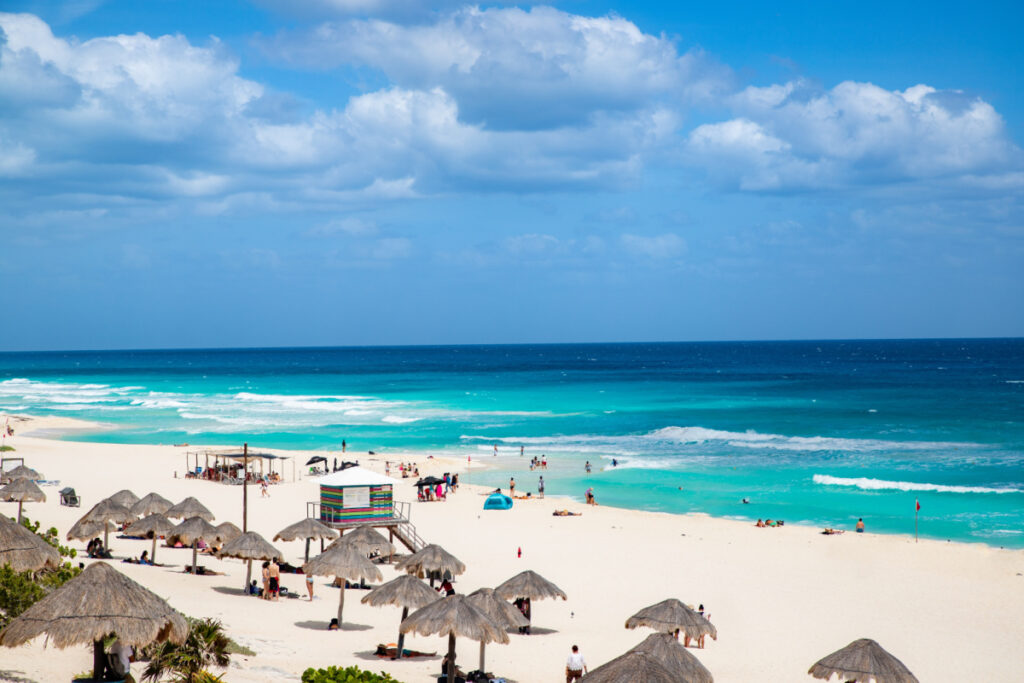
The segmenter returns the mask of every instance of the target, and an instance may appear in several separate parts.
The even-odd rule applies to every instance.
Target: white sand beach
[[[497,584],[525,569],[533,569],[566,591],[569,601],[533,603],[533,635],[510,634],[511,644],[487,646],[488,669],[511,680],[529,683],[564,680],[564,664],[571,645],[578,644],[591,670],[647,637],[647,630],[627,631],[623,622],[640,608],[669,597],[705,606],[720,638],[692,651],[721,683],[808,681],[807,668],[818,659],[858,638],[871,637],[899,658],[925,683],[964,681],[1010,683],[1024,679],[1024,552],[869,533],[822,536],[819,529],[791,526],[759,529],[748,523],[696,515],[671,515],[583,505],[562,499],[518,501],[510,511],[483,511],[482,489],[472,487],[472,474],[461,474],[463,487],[444,503],[416,503],[413,486],[397,486],[396,498],[412,502],[412,520],[423,538],[446,548],[468,566],[454,586],[459,593]],[[376,644],[396,641],[400,610],[371,608],[358,602],[366,592],[352,589],[346,599],[344,631],[324,630],[336,611],[338,591],[317,577],[315,600],[291,599],[269,602],[236,594],[246,576],[243,562],[205,557],[203,563],[225,575],[195,577],[181,573],[192,551],[160,547],[157,558],[168,566],[152,567],[114,562],[115,568],[145,585],[186,615],[221,619],[231,637],[256,651],[255,657],[235,656],[224,678],[230,683],[297,680],[306,667],[356,664],[410,682],[434,680],[440,669],[440,657],[396,662],[372,656]],[[216,522],[242,523],[242,488],[183,478],[186,448],[72,442],[31,436],[31,431],[67,428],[74,423],[45,418],[19,424],[11,452],[60,486],[44,486],[48,501],[24,506],[27,517],[65,533],[95,502],[125,487],[141,496],[154,491],[174,501],[194,495],[216,514]],[[39,640],[25,647],[0,651],[0,680],[63,682],[91,665],[91,652],[86,646],[56,651]],[[306,502],[319,498],[316,477],[271,486],[268,499],[249,488],[249,527],[267,538],[306,515]],[[151,542],[110,537],[115,557],[138,556]],[[460,640],[457,661],[466,671],[476,668],[478,643]],[[443,653],[446,638],[411,636],[406,647]],[[421,475],[465,468],[464,464],[419,458]],[[57,490],[72,485],[82,498],[82,508],[61,507]],[[302,564],[303,543],[275,543],[292,563]],[[349,453],[365,466],[383,472],[384,458]],[[304,594],[303,576],[283,575],[282,585]],[[536,474],[523,471],[517,489],[536,491]],[[564,508],[583,513],[578,517],[552,517],[552,510]],[[309,453],[294,453],[300,473]],[[397,576],[395,569],[382,565],[385,581]],[[15,515],[16,504],[0,504],[2,512]]]

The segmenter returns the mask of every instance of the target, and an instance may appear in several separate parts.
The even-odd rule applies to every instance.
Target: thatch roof
[[[455,576],[464,573],[466,569],[465,564],[436,544],[429,544],[419,551],[401,559],[395,565],[397,569],[412,574],[423,576],[430,572],[449,572]]]
[[[98,522],[107,521],[119,524],[131,521],[135,519],[128,507],[116,503],[106,498],[98,503],[83,516],[83,519],[87,519],[91,521]]]
[[[547,598],[560,598],[566,601],[567,595],[557,586],[531,570],[526,570],[502,583],[495,588],[495,592],[503,599],[509,599],[528,598],[532,600],[537,600]]]
[[[592,670],[581,679],[587,683],[687,683],[687,679],[682,674],[671,671],[649,654],[632,650]]]
[[[218,533],[215,527],[201,517],[195,516],[187,519],[179,524],[170,532],[169,537],[176,539],[185,545],[191,545],[192,543],[201,539],[208,542],[218,540]]]
[[[640,610],[626,621],[626,628],[648,627],[660,632],[673,632],[677,629],[692,638],[698,638],[702,635],[710,635],[713,639],[717,639],[717,629],[709,620],[676,599],[668,599]]]
[[[173,522],[169,520],[163,515],[158,513],[149,515],[143,519],[132,522],[125,530],[127,534],[147,537],[151,534],[155,536],[166,536],[174,533],[176,526]]]
[[[130,509],[141,499],[128,489],[123,489],[105,499]]]
[[[325,551],[305,564],[303,571],[307,574],[325,576],[334,576],[352,581],[382,581],[382,575],[375,565],[368,560],[366,556],[353,547],[342,545]]]
[[[645,653],[659,662],[671,672],[681,674],[687,683],[713,683],[713,678],[709,670],[670,633],[653,633],[635,647],[631,648],[630,652],[636,651]]]
[[[498,626],[504,628],[516,628],[530,625],[530,621],[524,616],[520,610],[510,603],[500,598],[492,588],[481,588],[467,595],[467,600],[475,607],[489,618]]]
[[[215,526],[220,540],[226,542],[234,539],[243,534],[241,529],[234,524],[228,521],[227,521]]]
[[[80,574],[30,607],[0,632],[0,646],[17,647],[43,634],[58,648],[84,643],[92,643],[114,633],[123,642],[134,647],[144,646],[155,641],[169,639],[175,642],[184,642],[188,629],[185,619],[158,596],[103,562],[95,562]]]
[[[339,538],[331,543],[329,547],[341,544],[347,544],[357,548],[361,552],[368,555],[373,553],[384,554],[394,553],[395,547],[382,534],[371,527],[359,527],[345,533]]]
[[[19,479],[24,479],[39,480],[43,479],[43,475],[37,471],[20,464],[19,466],[4,472],[0,476],[6,481],[13,481]]]
[[[291,541],[298,539],[307,539],[336,538],[337,532],[315,519],[308,517],[283,529],[276,534],[272,540],[276,541],[280,540]]]
[[[498,626],[469,602],[466,596],[452,595],[436,601],[410,614],[401,624],[399,629],[401,633],[415,632],[425,636],[433,635],[452,636],[459,638],[467,638],[485,643],[496,642],[504,644],[509,642],[508,636],[503,629]]]
[[[164,514],[173,506],[172,502],[154,492],[148,494],[139,500],[130,507],[131,514],[142,517],[154,514]]]
[[[106,532],[117,530],[117,526],[110,522],[96,521],[84,516],[73,525],[66,536],[67,540],[82,540],[91,539]]]
[[[283,559],[283,554],[257,533],[250,531],[239,535],[224,544],[217,554],[219,558],[228,557],[247,560],[260,560]]]
[[[857,640],[818,661],[807,672],[814,677],[827,680],[833,675],[837,675],[840,681],[846,681],[850,683],[919,683],[917,679],[902,662],[879,645],[876,641],[867,638]]]
[[[404,574],[371,590],[367,595],[362,598],[361,602],[375,607],[392,606],[413,608],[418,609],[440,599],[440,594],[412,575]]]
[[[47,566],[54,568],[60,565],[60,556],[57,550],[51,546],[36,534],[3,515],[0,515],[0,568],[8,563],[15,572],[30,571],[36,571]]]
[[[41,488],[32,480],[23,478],[14,480],[10,483],[0,489],[0,500],[7,501],[30,502],[43,502],[47,499]]]
[[[214,519],[214,514],[194,497],[187,497],[167,510],[164,514],[169,518],[185,519],[198,516],[209,522]]]

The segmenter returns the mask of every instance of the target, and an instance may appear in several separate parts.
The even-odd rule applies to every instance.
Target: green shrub
[[[0,627],[5,626],[9,621],[23,612],[51,591],[59,587],[82,571],[68,562],[64,562],[56,569],[45,569],[35,572],[15,572],[6,564],[0,567]],[[39,523],[23,519],[23,525],[28,529],[56,548],[63,557],[75,557],[75,550],[60,546],[56,529],[52,528],[45,533],[39,533]]]
[[[401,683],[383,671],[379,674],[360,669],[356,666],[351,666],[343,669],[332,666],[325,669],[316,669],[310,668],[304,671],[301,678],[302,683]]]
[[[209,683],[220,680],[205,670],[210,666],[225,668],[230,664],[230,656],[227,650],[230,641],[224,632],[221,622],[213,619],[189,619],[189,634],[183,643],[179,645],[166,641],[144,650],[144,656],[150,659],[141,679],[156,681],[168,674],[175,683]]]
[[[0,452],[12,452],[16,450],[14,447],[7,445],[2,445],[4,446],[0,446]]]

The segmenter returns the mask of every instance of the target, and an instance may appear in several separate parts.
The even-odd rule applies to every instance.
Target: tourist
[[[585,473],[590,474],[592,470],[592,466],[589,460],[585,462]]]
[[[314,578],[312,574],[306,574],[305,579],[307,589],[309,597],[309,601],[312,602],[314,595]]]
[[[262,580],[262,590],[261,597],[266,600],[270,599],[270,561],[265,561],[262,565],[262,570],[261,574]]]
[[[514,498],[515,494],[515,481],[514,477],[510,477],[510,497]]]
[[[865,527],[864,523],[862,518],[859,518],[857,523],[856,526],[856,533],[864,533]]]
[[[275,559],[270,560],[269,573],[269,587],[271,595],[271,599],[276,601],[278,599],[280,587],[280,567]]]
[[[538,487],[538,493],[540,498],[544,498],[545,485],[542,474],[539,478]]]
[[[572,650],[567,660],[566,669],[566,683],[572,683],[583,678],[584,674],[588,672],[583,656],[580,654],[578,646],[574,644],[571,649]]]

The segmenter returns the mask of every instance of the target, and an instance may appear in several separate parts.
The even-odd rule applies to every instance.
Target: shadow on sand
[[[317,620],[306,620],[295,622],[294,625],[303,628],[311,630],[326,631],[328,626],[329,621]],[[361,624],[355,624],[347,622],[341,625],[340,631],[365,631],[372,630],[373,626]]]
[[[20,675],[24,672],[20,672],[8,670],[0,670],[0,682],[7,683],[38,683],[36,680]]]

